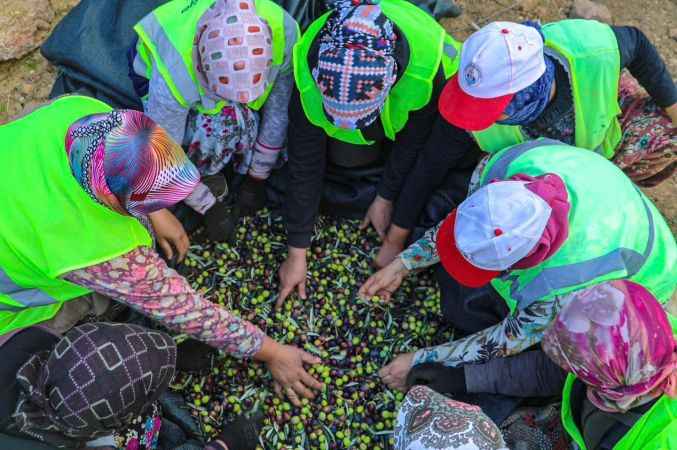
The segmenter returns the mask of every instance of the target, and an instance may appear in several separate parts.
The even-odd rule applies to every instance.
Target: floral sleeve
[[[399,255],[400,258],[407,269],[412,270],[426,268],[439,262],[439,258],[436,247],[436,237],[439,229],[443,221],[431,228],[418,240],[412,244]]]
[[[147,247],[140,247],[124,255],[102,263],[67,273],[63,278],[73,283],[87,288],[127,305],[170,328],[189,335],[214,347],[222,350],[233,356],[242,358],[251,357],[260,350],[265,334],[256,326],[234,315],[226,309],[205,299],[192,288],[186,279],[167,266],[155,251]]]
[[[540,342],[544,332],[547,327],[555,317],[562,305],[562,297],[551,300],[537,302],[522,310],[517,310],[498,324],[461,339],[437,346],[419,350],[415,353],[413,364],[415,365],[427,362],[439,362],[447,366],[455,367],[470,363],[485,362],[494,358],[515,355]]]

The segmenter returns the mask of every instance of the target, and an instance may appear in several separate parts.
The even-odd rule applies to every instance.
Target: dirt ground
[[[47,98],[57,71],[36,50],[19,60],[0,62],[0,125],[22,111],[26,107],[30,107],[43,101]],[[464,11],[463,15],[455,19],[445,19],[444,24],[448,31],[456,37],[461,39],[473,32],[476,26],[481,26],[493,20],[509,20],[516,21],[536,18],[544,22],[566,18],[574,0],[458,0]],[[667,62],[673,75],[677,75],[677,0],[645,0],[641,1],[621,0],[601,0],[597,2],[607,6],[613,15],[613,24],[634,25],[642,29],[651,39]],[[656,203],[670,223],[673,232],[677,232],[677,176],[659,186],[645,191]],[[54,26],[73,7],[79,0],[49,0],[55,12]],[[9,0],[10,4],[13,2],[22,0]]]

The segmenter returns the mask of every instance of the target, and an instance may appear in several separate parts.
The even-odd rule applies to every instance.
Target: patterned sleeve
[[[227,310],[205,299],[192,288],[185,278],[167,266],[155,251],[147,247],[140,247],[124,255],[102,263],[67,273],[63,278],[71,282],[92,290],[127,305],[149,317],[176,331],[188,334],[199,340],[239,358],[250,358],[260,350],[265,334],[256,326],[237,317]]]
[[[413,364],[415,365],[427,362],[440,362],[446,366],[455,367],[470,363],[476,363],[485,362],[494,358],[515,355],[540,342],[547,327],[555,317],[562,305],[562,297],[551,300],[537,302],[522,310],[517,310],[498,324],[461,339],[437,346],[418,350],[415,354]]]
[[[408,270],[412,270],[426,268],[439,262],[439,257],[437,253],[436,243],[436,239],[438,231],[441,226],[442,222],[426,231],[424,235],[418,240],[412,244],[399,255],[403,263]]]

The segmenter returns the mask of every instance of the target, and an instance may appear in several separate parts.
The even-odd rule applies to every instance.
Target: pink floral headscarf
[[[677,397],[677,349],[672,330],[665,311],[652,294],[640,285],[624,280],[618,280],[597,285],[569,295],[567,302],[546,332],[542,342],[543,349],[549,357],[565,370],[572,372],[588,386],[587,395],[590,401],[601,410],[609,412],[623,412],[647,403],[663,394],[673,397]]]
[[[204,87],[214,95],[224,100],[248,104],[263,95],[269,83],[270,71],[272,64],[272,35],[268,24],[257,15],[253,0],[216,0],[213,6],[208,9],[200,19],[193,52],[197,72]]]

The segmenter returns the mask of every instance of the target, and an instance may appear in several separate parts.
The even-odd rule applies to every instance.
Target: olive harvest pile
[[[223,421],[238,415],[260,411],[265,417],[260,442],[261,449],[357,449],[382,450],[391,448],[396,409],[403,394],[388,389],[379,381],[378,370],[397,354],[449,340],[451,334],[440,327],[438,309],[439,295],[435,284],[427,273],[410,276],[388,305],[377,299],[363,300],[357,296],[358,287],[373,272],[371,262],[378,245],[377,234],[358,230],[358,221],[320,218],[308,259],[307,301],[292,295],[279,313],[274,310],[278,286],[277,270],[286,255],[286,240],[282,223],[264,210],[259,215],[241,220],[233,244],[209,243],[192,246],[183,271],[195,288],[212,301],[224,306],[257,325],[277,341],[301,347],[322,359],[322,364],[311,368],[310,373],[326,385],[313,401],[304,400],[300,409],[275,394],[270,376],[264,365],[226,357],[215,359],[210,370],[200,373],[179,373],[171,388],[181,391],[206,435],[212,436],[217,433]]]

